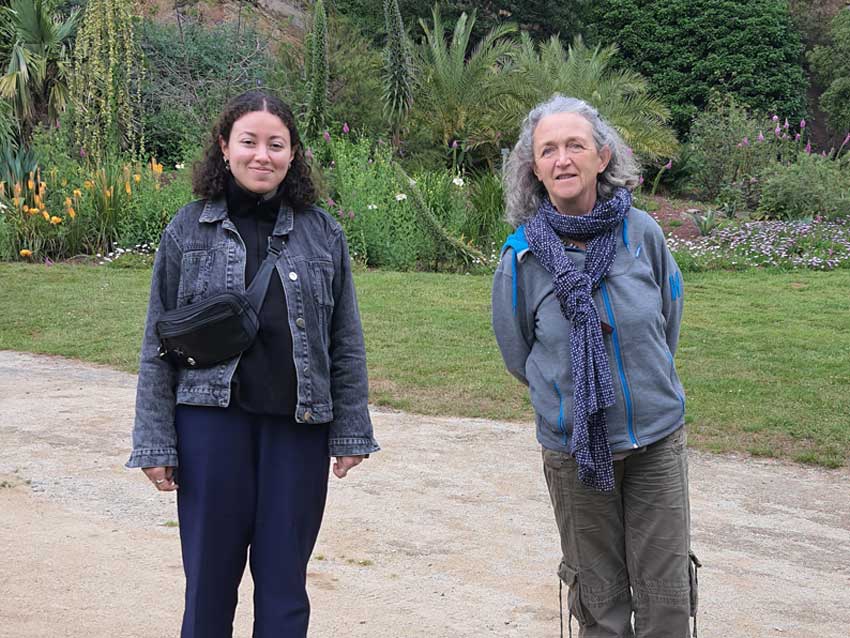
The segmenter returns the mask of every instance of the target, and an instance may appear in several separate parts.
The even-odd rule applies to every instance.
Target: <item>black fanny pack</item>
[[[236,356],[246,350],[253,343],[259,328],[259,314],[265,299],[271,275],[282,247],[282,238],[270,236],[267,255],[245,293],[224,292],[197,303],[164,312],[155,325],[160,342],[159,357],[170,359],[176,366],[197,368],[211,366]]]

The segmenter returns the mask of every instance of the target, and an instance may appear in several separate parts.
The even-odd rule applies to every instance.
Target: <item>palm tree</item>
[[[678,144],[673,131],[666,124],[670,117],[669,109],[658,99],[649,94],[648,84],[642,76],[630,70],[613,68],[617,50],[616,45],[588,48],[579,35],[566,50],[557,35],[536,46],[527,34],[523,33],[513,70],[521,81],[520,86],[524,87],[522,105],[525,111],[556,93],[579,98],[591,104],[615,127],[638,156],[648,160],[672,156]]]
[[[435,5],[432,11],[433,27],[420,20],[425,35],[418,53],[418,74],[414,105],[422,125],[429,129],[432,141],[446,148],[454,141],[459,141],[467,150],[489,143],[497,143],[509,119],[510,111],[506,107],[516,100],[518,93],[516,87],[502,70],[516,49],[515,41],[507,37],[516,31],[516,26],[508,24],[497,26],[488,33],[469,51],[470,40],[476,15],[462,14],[456,23],[450,41],[446,41],[439,8]]]
[[[9,32],[5,35],[13,42],[8,52],[9,60],[5,73],[0,79],[0,97],[11,101],[24,138],[28,138],[35,124],[41,121],[55,121],[67,105],[68,97],[67,77],[70,70],[70,56],[69,45],[77,26],[79,12],[75,9],[65,21],[48,15],[49,9],[45,0],[13,0],[1,10],[6,13],[4,22]]]

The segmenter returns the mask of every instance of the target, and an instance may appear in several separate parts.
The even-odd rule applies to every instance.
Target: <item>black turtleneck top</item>
[[[292,339],[285,296],[280,278],[275,270],[271,276],[265,299],[259,315],[259,330],[253,345],[243,353],[232,382],[232,399],[245,411],[258,414],[292,417],[295,412],[297,396],[297,379],[293,360]],[[281,190],[269,197],[244,190],[229,176],[226,192],[228,213],[245,245],[246,250],[245,285],[249,286],[266,256],[268,240],[273,231],[283,196]]]

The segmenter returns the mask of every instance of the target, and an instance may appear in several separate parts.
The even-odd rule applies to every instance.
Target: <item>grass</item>
[[[850,271],[784,273],[763,271],[697,273],[685,275],[686,311],[677,363],[688,395],[688,418],[692,445],[716,452],[738,451],[833,467],[845,465],[850,459],[850,278]],[[505,372],[490,329],[489,277],[422,273],[360,272],[356,276],[368,353],[373,403],[420,413],[531,421],[531,410],[526,391]],[[49,267],[18,264],[0,265],[4,303],[0,305],[0,348],[64,355],[135,371],[148,291],[150,270],[61,265]]]

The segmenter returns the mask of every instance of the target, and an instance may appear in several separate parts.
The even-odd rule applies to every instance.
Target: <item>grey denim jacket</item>
[[[297,380],[297,402],[294,420],[307,424],[329,423],[329,453],[333,456],[367,455],[378,450],[368,409],[368,388],[364,342],[346,240],[339,224],[317,206],[297,212],[282,204],[273,233],[284,238],[282,252],[276,264],[286,298]],[[155,258],[145,330],[140,357],[132,453],[126,467],[178,466],[174,417],[176,404],[227,407],[231,397],[231,384],[240,356],[205,369],[178,369],[158,356],[159,343],[154,326],[164,311],[194,303],[225,291],[245,292],[246,249],[228,214],[224,197],[212,200],[198,200],[183,207],[166,227]]]

